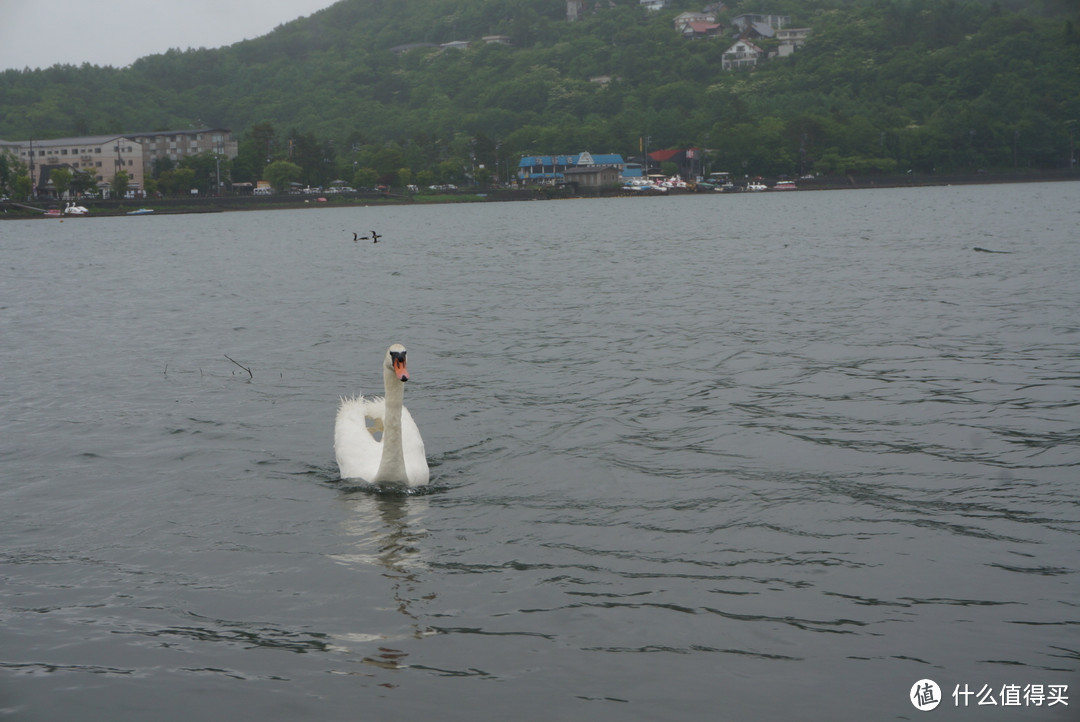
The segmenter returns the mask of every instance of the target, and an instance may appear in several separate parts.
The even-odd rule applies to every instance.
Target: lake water
[[[935,719],[1076,720],[1080,695],[1080,183],[284,211],[3,222],[0,236],[0,717],[18,720],[874,720],[918,718],[909,696],[916,681],[932,678],[942,691]],[[424,436],[434,481],[427,494],[379,494],[338,478],[331,440],[338,397],[381,392],[380,363],[393,341],[410,349],[406,401]],[[373,227],[385,236],[378,245],[351,240]]]

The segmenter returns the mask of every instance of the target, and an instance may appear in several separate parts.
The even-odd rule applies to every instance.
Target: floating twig
[[[253,379],[253,373],[249,367],[244,366],[226,354],[225,353],[224,357],[248,373],[250,379]]]

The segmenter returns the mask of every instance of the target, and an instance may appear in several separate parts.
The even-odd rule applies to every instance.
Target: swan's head
[[[384,365],[387,370],[391,372],[396,379],[402,382],[408,381],[408,376],[406,364],[406,348],[400,344],[394,344],[388,350],[384,360]]]

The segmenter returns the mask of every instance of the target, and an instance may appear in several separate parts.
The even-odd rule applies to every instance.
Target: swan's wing
[[[403,406],[401,422],[402,432],[402,447],[407,478],[409,486],[418,486],[427,484],[429,480],[429,470],[426,458],[424,444],[419,430],[407,408]]]
[[[357,478],[369,481],[374,479],[378,470],[382,453],[382,443],[375,439],[368,425],[368,420],[376,421],[380,431],[384,412],[384,400],[380,398],[365,399],[361,397],[351,399],[343,398],[339,407],[335,424],[334,444],[336,457],[342,479]]]

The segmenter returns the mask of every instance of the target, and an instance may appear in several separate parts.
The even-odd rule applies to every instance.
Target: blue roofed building
[[[620,176],[625,175],[626,165],[620,154],[594,154],[583,152],[575,155],[550,155],[524,156],[519,163],[518,182],[525,184],[553,184],[565,182],[565,171],[575,169],[609,167],[618,169]]]

